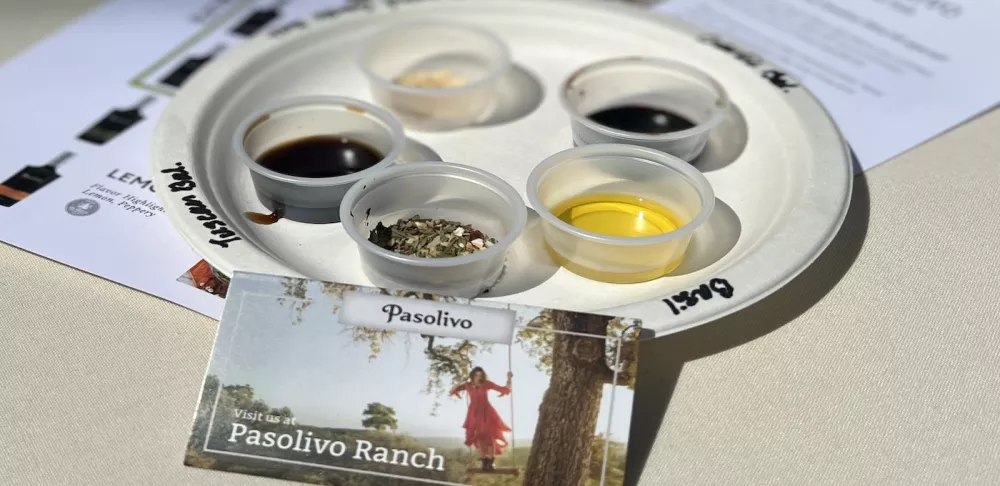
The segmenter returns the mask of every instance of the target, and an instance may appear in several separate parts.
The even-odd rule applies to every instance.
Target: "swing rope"
[[[511,449],[511,464],[512,468],[517,468],[516,463],[516,445],[514,403],[512,382],[509,390],[510,402],[511,435],[511,440],[510,445]],[[508,346],[508,372],[511,372],[512,368],[512,350],[513,346]]]
[[[470,390],[466,389],[464,395],[466,399],[467,411],[471,404],[469,396],[469,391]],[[470,458],[470,460],[473,455],[472,451],[473,447],[471,444],[467,446]]]

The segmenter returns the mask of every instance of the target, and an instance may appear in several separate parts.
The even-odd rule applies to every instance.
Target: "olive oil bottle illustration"
[[[220,44],[208,52],[202,55],[190,57],[185,60],[176,68],[170,72],[160,80],[160,83],[175,88],[179,88],[200,68],[225,49],[225,45]]]
[[[66,151],[42,166],[27,166],[0,184],[0,206],[10,207],[40,190],[60,177],[56,169],[67,160],[74,156],[73,152]]]
[[[264,27],[273,22],[276,18],[280,16],[280,8],[288,1],[284,0],[277,0],[272,6],[256,10],[252,12],[232,29],[231,32],[236,35],[248,37],[253,36]]]
[[[109,113],[88,129],[79,135],[78,139],[98,145],[103,145],[121,134],[136,124],[144,119],[141,110],[146,106],[153,102],[156,98],[152,96],[147,96],[131,107],[123,109],[115,109]]]

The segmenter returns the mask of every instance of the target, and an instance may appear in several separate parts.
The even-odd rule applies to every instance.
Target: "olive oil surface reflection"
[[[625,194],[597,193],[579,196],[566,201],[553,208],[552,213],[561,220],[581,230],[608,236],[623,238],[638,238],[656,236],[675,231],[684,225],[683,220],[671,210],[658,204],[639,197]],[[556,262],[570,271],[589,279],[612,283],[637,283],[651,280],[667,275],[681,264],[681,257],[666,266],[633,273],[612,273],[586,267],[548,248],[549,253]],[[607,250],[622,253],[614,256],[617,261],[632,261],[640,267],[648,257],[633,247],[624,246]]]

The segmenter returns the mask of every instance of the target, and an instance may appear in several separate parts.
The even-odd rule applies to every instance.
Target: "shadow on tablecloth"
[[[628,468],[625,484],[636,485],[648,459],[682,370],[685,363],[738,347],[765,335],[791,322],[822,299],[843,277],[856,260],[867,234],[870,212],[869,191],[865,174],[859,170],[855,177],[850,207],[842,228],[830,245],[809,268],[778,291],[754,305],[717,321],[669,336],[644,342],[640,351],[639,386],[636,391],[633,416],[642,418],[632,420],[628,453]]]

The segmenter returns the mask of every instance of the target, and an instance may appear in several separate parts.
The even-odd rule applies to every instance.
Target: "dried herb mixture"
[[[440,219],[425,219],[417,215],[407,219],[399,219],[396,223],[386,226],[379,222],[369,235],[369,241],[385,249],[404,255],[432,258],[440,258],[464,256],[486,249],[497,243],[496,240],[467,224]]]

